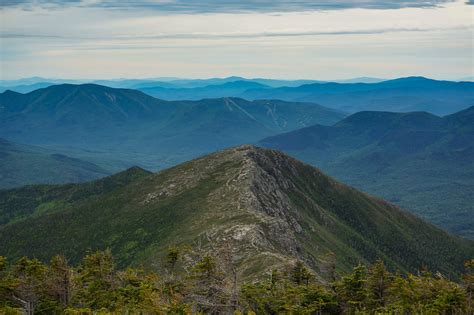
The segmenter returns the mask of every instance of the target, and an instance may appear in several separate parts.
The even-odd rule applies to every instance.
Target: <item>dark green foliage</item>
[[[179,258],[180,252],[179,248],[175,247],[177,246],[173,246],[168,249],[167,258],[167,263],[170,267],[173,270]]]
[[[216,263],[213,258],[209,256],[205,256],[194,266],[193,270],[195,278],[203,281],[207,281],[216,276]]]
[[[66,258],[62,255],[57,255],[52,258],[50,262],[50,266],[48,272],[47,281],[43,284],[48,288],[48,292],[52,299],[56,300],[60,305],[65,306],[70,302],[72,295],[72,290],[73,274],[69,265]]]
[[[382,308],[386,306],[388,302],[389,289],[393,283],[394,277],[386,268],[385,264],[380,259],[369,268],[366,282],[365,284],[367,289],[366,300],[366,304],[372,309]]]
[[[43,302],[47,302],[47,300],[42,302],[42,298],[44,288],[43,285],[46,281],[47,271],[47,266],[38,260],[36,259],[29,259],[26,257],[22,257],[12,266],[10,287],[9,290],[11,299],[20,304],[26,311],[29,314],[33,313],[37,308],[44,308]]]
[[[13,221],[17,221],[25,218],[31,215],[35,216],[39,216],[60,210],[67,206],[75,203],[79,203],[97,196],[123,187],[134,181],[151,174],[151,173],[139,168],[135,167],[128,170],[103,179],[87,183],[81,184],[51,185],[35,185],[9,190],[0,190],[0,227]]]
[[[23,257],[10,266],[3,263],[1,288],[8,293],[0,295],[0,313],[5,314],[17,314],[22,311],[38,314],[90,314],[98,312],[102,314],[133,313],[154,314],[224,313],[247,314],[316,314],[320,313],[329,314],[468,314],[472,312],[472,298],[469,283],[459,284],[448,280],[441,275],[434,275],[427,271],[421,271],[418,275],[408,274],[392,274],[386,270],[381,260],[368,267],[361,265],[356,266],[351,273],[344,274],[333,282],[319,282],[315,276],[301,284],[295,281],[295,273],[309,272],[310,268],[299,261],[291,264],[279,271],[275,270],[268,274],[257,274],[255,281],[238,283],[238,295],[234,302],[230,297],[231,287],[230,274],[224,274],[218,258],[208,254],[194,256],[189,265],[173,278],[140,268],[129,268],[115,271],[110,251],[89,253],[77,267],[68,266],[64,257],[56,256],[48,266],[36,260]],[[70,298],[64,300],[63,289],[67,289]],[[181,286],[179,290],[168,291],[169,286]],[[464,279],[472,277],[471,271],[467,270]],[[467,269],[471,267],[472,262],[466,262]],[[0,255],[0,262],[5,260]]]
[[[310,280],[315,276],[309,271],[309,270],[301,261],[297,261],[291,273],[291,280],[297,284],[298,285],[304,284],[308,285]]]
[[[107,308],[111,308],[115,301],[116,297],[113,293],[116,286],[114,271],[114,264],[111,252],[106,250],[105,252],[96,252],[88,255],[84,258],[82,267],[79,271],[78,280],[82,288],[75,297],[76,301],[81,305],[95,309]]]
[[[364,266],[360,265],[354,268],[352,273],[345,276],[339,282],[336,287],[336,291],[341,301],[344,305],[344,309],[355,310],[362,309],[363,303],[366,297],[366,283],[367,274]]]
[[[253,284],[243,284],[242,289],[243,308],[259,314],[279,314],[283,313],[302,314],[313,314],[318,312],[337,313],[339,309],[334,294],[321,285],[314,283],[302,285],[298,285],[286,279],[283,279],[275,283],[263,281]]]
[[[440,274],[435,276],[424,270],[419,276],[410,275],[407,277],[397,277],[390,288],[391,292],[390,300],[393,304],[387,308],[394,310],[407,310],[416,313],[436,313],[441,314],[469,313],[466,292],[458,285],[445,280]]]

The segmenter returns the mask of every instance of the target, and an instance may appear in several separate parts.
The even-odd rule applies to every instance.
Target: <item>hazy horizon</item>
[[[343,81],[349,81],[371,83],[376,83],[379,81],[386,81],[414,77],[422,77],[426,79],[445,81],[474,81],[474,76],[469,76],[458,78],[438,78],[414,75],[413,76],[391,77],[387,78],[364,76],[347,77],[343,78],[329,79],[314,77],[316,78],[287,78],[283,77],[279,78],[275,77],[246,77],[237,75],[221,76],[184,77],[162,77],[158,76],[150,77],[126,77],[84,78],[56,77],[47,77],[39,75],[33,75],[31,76],[5,79],[1,77],[0,81],[6,82],[15,81],[24,81],[29,80],[41,82],[47,82],[47,80],[58,81],[69,81],[77,83],[92,83],[96,81],[122,81],[126,80],[161,81],[163,82],[179,80],[201,80],[224,79],[234,78],[246,80],[270,80],[293,81],[310,81],[333,82],[338,82],[343,83]],[[374,80],[374,82],[365,82],[365,80]]]

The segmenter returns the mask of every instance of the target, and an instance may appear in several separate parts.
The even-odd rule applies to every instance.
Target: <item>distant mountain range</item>
[[[268,98],[297,101],[317,102],[318,104],[352,113],[364,110],[370,110],[400,112],[419,111],[425,111],[439,115],[450,114],[474,105],[474,82],[466,82],[438,81],[419,77],[409,77],[370,84],[360,83],[349,84],[329,83],[317,83],[305,85],[298,87],[286,87],[271,89],[259,89],[249,90],[238,96],[248,99]]]
[[[171,78],[141,79],[100,80],[89,82],[110,87],[137,89],[155,97],[166,100],[199,100],[207,98],[234,97],[250,100],[263,99],[277,99],[295,102],[308,102],[317,103],[327,107],[352,113],[364,110],[391,111],[398,112],[425,111],[438,115],[447,115],[474,105],[474,83],[466,79],[462,82],[444,81],[433,80],[421,77],[411,77],[388,80],[364,77],[330,82],[307,80],[248,79],[240,77],[230,77],[226,78],[198,79],[175,79]],[[85,81],[63,80],[48,80],[40,78],[31,78],[17,81],[0,81],[0,92],[8,89],[16,92],[27,93],[39,88],[62,83],[85,83]]]
[[[54,186],[34,186],[0,191],[0,240],[3,255],[13,260],[25,255],[47,260],[57,253],[63,253],[75,264],[90,250],[111,248],[119,266],[142,265],[156,268],[170,246],[197,244],[204,249],[210,250],[229,246],[236,253],[239,278],[273,269],[295,259],[304,261],[316,270],[321,267],[327,254],[336,253],[338,270],[348,270],[355,264],[383,259],[389,268],[404,271],[415,271],[424,266],[448,276],[457,277],[463,268],[463,261],[474,256],[474,243],[451,235],[380,199],[374,198],[335,181],[316,169],[278,152],[247,146],[242,146],[200,158],[155,174],[136,168],[91,183]]]
[[[171,102],[159,100],[136,90],[126,89],[116,89],[93,84],[75,85],[65,84],[52,86],[25,94],[8,91],[0,94],[0,136],[12,141],[37,145],[45,145],[57,148],[76,148],[121,154],[133,152],[155,155],[156,160],[166,158],[168,164],[162,165],[155,164],[152,169],[159,169],[215,150],[243,143],[254,142],[264,137],[296,129],[317,123],[324,124],[332,124],[345,117],[345,113],[323,107],[316,104],[265,100],[251,101],[235,98],[206,99],[199,101],[181,101]]]
[[[220,78],[198,79],[189,79],[173,77],[162,77],[138,79],[106,79],[98,80],[82,79],[78,80],[70,79],[57,79],[51,78],[33,77],[14,80],[0,80],[0,87],[6,88],[10,88],[23,85],[30,85],[48,82],[55,84],[62,84],[66,83],[73,84],[81,84],[90,83],[108,86],[118,88],[138,88],[154,86],[159,86],[175,88],[188,88],[203,87],[211,85],[218,85],[238,81],[246,81],[259,83],[273,87],[290,86],[299,86],[305,84],[320,82],[328,82],[319,80],[304,80],[306,79],[292,80],[269,79],[263,78],[254,78],[250,79],[237,76],[229,76],[231,77]],[[383,81],[380,79],[365,77],[347,79],[333,82],[366,82]]]
[[[13,143],[0,138],[0,189],[35,184],[52,184],[89,181],[111,174],[102,168],[92,163],[53,152],[47,150],[43,148]]]
[[[331,126],[316,125],[280,135],[267,138],[259,142],[260,145],[284,151],[318,167],[346,183],[382,197],[412,210],[419,215],[452,232],[474,239],[474,193],[474,116],[474,106],[449,116],[440,117],[424,112],[402,113],[376,112],[358,112]]]
[[[167,88],[159,86],[159,87],[154,86],[152,87],[139,88],[139,90],[147,94],[161,99],[172,100],[198,100],[206,98],[216,98],[240,95],[250,89],[272,89],[271,87],[260,83],[249,81],[234,81],[216,85],[210,85],[202,87],[188,88]]]
[[[222,78],[198,79],[162,78],[138,79],[93,80],[79,80],[57,79],[51,79],[36,77],[14,80],[0,80],[0,92],[8,90],[25,93],[30,92],[37,88],[42,87],[59,84],[96,84],[116,88],[125,88],[138,89],[154,87],[155,88],[169,88],[173,89],[188,88],[201,88],[209,86],[222,85],[227,83],[231,83],[239,81],[243,82],[256,83],[267,86],[276,87],[290,86],[294,87],[312,83],[323,82],[326,81],[308,80],[284,80],[257,78],[253,79],[249,79],[241,77],[233,76],[232,77]],[[360,82],[367,80],[371,82],[372,78],[359,78],[349,80]]]

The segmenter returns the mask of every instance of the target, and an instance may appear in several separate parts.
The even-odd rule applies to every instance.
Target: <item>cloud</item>
[[[30,38],[49,39],[61,39],[65,38],[64,36],[54,35],[31,34],[9,33],[2,33],[1,35],[0,33],[0,38],[9,39],[15,39]]]
[[[30,8],[38,6],[44,7],[42,6],[65,6],[84,3],[83,2],[83,0],[35,0],[31,1],[27,0],[2,0],[0,3],[1,8],[2,7],[8,7],[17,6],[25,8]]]
[[[256,12],[262,13],[281,12],[293,12],[323,10],[336,10],[354,8],[379,9],[397,9],[411,7],[435,7],[450,2],[454,2],[454,0],[348,0],[238,0],[225,1],[219,0],[136,0],[132,1],[128,0],[121,1],[111,0],[55,0],[51,1],[43,0],[36,0],[32,1],[24,0],[1,0],[0,7],[20,7],[26,9],[31,9],[37,7],[61,7],[72,6],[130,10],[143,9],[153,10],[165,13],[229,13]],[[468,0],[467,4],[472,4],[474,0]]]
[[[202,40],[228,40],[270,38],[288,38],[326,36],[335,36],[370,35],[392,33],[426,32],[441,31],[467,31],[472,30],[472,26],[468,24],[459,24],[442,26],[426,25],[423,27],[416,26],[396,27],[359,27],[343,28],[328,30],[323,30],[316,27],[312,29],[265,31],[244,31],[198,32],[200,31],[153,33],[143,34],[139,35],[135,33],[129,34],[124,33],[120,34],[112,34],[108,33],[102,34],[85,34],[81,35],[69,33],[57,34],[44,32],[40,33],[16,32],[0,32],[0,39],[33,39],[44,39],[49,40],[52,44],[55,40],[62,42],[95,42],[100,41],[103,45],[98,45],[99,49],[110,49],[112,44],[110,43],[121,43],[126,44],[122,47],[112,47],[114,49],[127,49],[131,47],[127,43],[138,42],[157,43],[161,41],[174,40],[183,40],[187,41]],[[88,50],[94,48],[85,48]]]
[[[122,40],[129,40],[133,41],[138,40],[152,40],[175,39],[236,39],[272,37],[290,37],[313,36],[338,35],[360,35],[379,34],[397,32],[415,32],[428,31],[431,29],[409,28],[382,28],[378,29],[345,30],[329,31],[306,31],[294,32],[290,31],[286,32],[257,32],[235,33],[190,33],[168,34],[161,34],[142,36],[94,36],[80,37],[38,34],[6,33],[0,33],[0,38],[11,39],[33,38],[58,39],[63,39],[102,40]],[[467,26],[461,28],[468,28]]]

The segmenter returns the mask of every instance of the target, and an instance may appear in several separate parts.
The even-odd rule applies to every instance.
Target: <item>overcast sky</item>
[[[1,79],[11,79],[34,76],[61,78],[137,78],[170,76],[194,78],[221,77],[233,75],[253,77],[327,79],[339,79],[363,76],[387,78],[416,75],[445,79],[457,79],[474,75],[474,6],[467,1],[371,0],[199,0],[152,0],[118,1],[107,0],[31,1],[0,0],[0,21]]]

